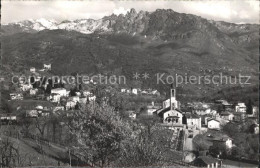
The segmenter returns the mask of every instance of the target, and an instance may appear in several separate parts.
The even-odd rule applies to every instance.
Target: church
[[[171,89],[170,98],[164,101],[163,102],[162,108],[154,112],[156,114],[161,118],[163,123],[179,124],[183,124],[182,118],[183,120],[183,115],[181,111],[180,110],[180,102],[176,100],[176,94],[175,89]]]
[[[164,101],[163,102],[162,108],[154,112],[154,114],[160,117],[163,124],[163,125],[171,127],[182,128],[185,126],[188,128],[189,127],[195,127],[198,129],[202,128],[201,127],[201,120],[199,116],[190,112],[182,112],[180,109],[180,103],[176,98],[176,89],[171,89],[170,92],[170,98]]]

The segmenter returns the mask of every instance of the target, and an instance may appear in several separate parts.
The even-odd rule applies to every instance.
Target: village
[[[150,102],[146,104],[145,108],[142,112],[134,110],[127,110],[126,113],[130,120],[134,121],[145,115],[146,116],[159,118],[158,124],[163,128],[172,132],[171,149],[182,153],[182,157],[181,161],[190,165],[201,167],[211,167],[217,168],[225,165],[225,159],[238,159],[229,157],[234,154],[233,148],[239,150],[241,146],[229,133],[227,128],[234,127],[244,129],[248,133],[254,135],[259,134],[259,122],[258,118],[259,112],[258,107],[244,102],[229,103],[227,100],[216,100],[213,102],[199,102],[197,101],[185,103],[178,101],[177,93],[177,89],[173,88],[169,90],[171,97],[166,97],[164,101],[160,102]],[[56,86],[50,86],[53,81],[47,81],[43,87],[41,86],[30,84],[30,80],[26,81],[21,80],[18,85],[16,91],[11,92],[8,102],[11,106],[10,111],[1,114],[0,121],[1,125],[17,124],[21,120],[28,118],[36,118],[41,121],[41,117],[52,116],[49,114],[57,114],[55,115],[65,114],[68,116],[75,110],[80,110],[83,105],[96,103],[97,96],[93,90],[83,89],[81,85],[68,89],[59,81]],[[129,88],[126,87],[118,89],[118,93],[127,95],[150,96],[156,97],[160,96],[160,92],[155,89],[151,89]],[[51,64],[43,64],[43,69],[36,70],[33,66],[29,69],[30,73],[36,75],[36,81],[41,81],[41,72],[47,72],[51,70]],[[239,159],[250,161],[251,159],[240,156]],[[97,85],[94,81],[90,81],[89,85]]]

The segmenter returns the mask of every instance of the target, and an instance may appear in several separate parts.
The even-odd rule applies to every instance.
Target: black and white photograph
[[[173,168],[257,168],[259,164],[259,32],[259,0],[227,0],[223,1],[199,0],[45,0],[1,0],[1,21],[0,38],[1,42],[0,87],[0,168],[21,167],[25,168],[70,167],[109,167],[125,168],[129,167],[152,168],[156,167]]]

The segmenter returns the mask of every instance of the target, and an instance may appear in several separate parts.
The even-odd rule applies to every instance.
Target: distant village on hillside
[[[232,104],[225,100],[216,100],[213,102],[201,102],[195,101],[182,104],[178,99],[177,94],[178,90],[174,88],[169,90],[170,96],[159,102],[152,101],[146,103],[142,110],[138,109],[134,110],[125,110],[125,113],[130,120],[135,121],[143,120],[145,117],[150,122],[156,118],[156,122],[165,130],[170,130],[170,143],[169,148],[173,151],[181,152],[181,158],[179,165],[217,167],[226,164],[224,159],[232,159],[236,158],[241,150],[246,150],[242,141],[234,138],[238,135],[242,135],[243,130],[252,135],[259,135],[259,112],[258,107],[246,102],[238,102]],[[36,85],[42,78],[41,73],[51,71],[51,64],[43,64],[43,69],[37,69],[33,67],[29,68],[30,73],[36,77],[31,85],[30,79],[27,81],[20,80],[11,93],[8,101],[9,113],[2,113],[0,117],[0,122],[2,126],[13,125],[18,125],[26,119],[37,119],[38,122],[49,116],[55,115],[60,116],[64,115],[68,117],[73,115],[74,111],[79,110],[86,105],[96,104],[98,95],[92,89],[85,89],[80,85],[76,85],[68,89],[60,80],[53,85],[51,80],[46,80],[43,86]],[[117,88],[117,93],[126,96],[141,96],[161,97],[160,92],[155,89],[127,88]],[[239,156],[240,159],[250,162],[252,156],[244,154],[243,158]],[[90,81],[88,85],[95,86],[99,85],[94,81]],[[108,103],[106,97],[102,97],[103,103]],[[35,136],[34,132],[29,132],[28,135]],[[49,139],[41,141],[50,143]],[[108,88],[105,92],[111,92]]]

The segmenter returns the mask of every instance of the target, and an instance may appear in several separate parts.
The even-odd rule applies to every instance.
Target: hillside
[[[77,72],[84,74],[96,74],[101,73],[108,74],[125,75],[130,83],[135,72],[142,74],[146,72],[149,73],[151,78],[142,81],[142,86],[156,88],[162,91],[167,91],[168,85],[156,84],[155,74],[158,73],[189,75],[215,75],[220,73],[234,77],[239,74],[252,76],[251,81],[253,87],[257,87],[258,63],[258,35],[259,25],[238,25],[230,23],[222,22],[209,21],[198,16],[186,14],[178,13],[171,10],[164,10],[160,9],[150,13],[142,11],[138,13],[133,9],[125,15],[113,15],[107,16],[99,20],[88,19],[84,20],[66,21],[59,23],[44,20],[21,22],[2,26],[2,36],[1,34],[3,63],[5,71],[21,72],[24,68],[28,69],[31,65],[41,69],[43,61],[52,63],[52,73],[66,75]],[[178,90],[180,94],[192,97],[206,97],[225,88],[233,87],[234,86],[224,85],[219,87],[212,84],[210,85],[181,85]]]

